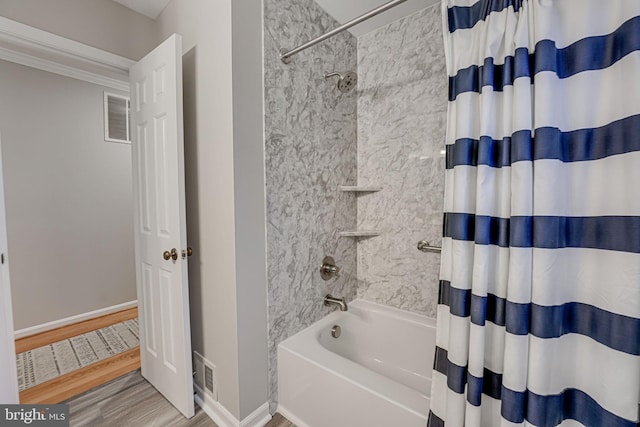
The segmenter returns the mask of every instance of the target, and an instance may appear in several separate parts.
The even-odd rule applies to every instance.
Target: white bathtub
[[[435,319],[361,300],[350,303],[348,312],[336,311],[280,344],[278,348],[278,384],[279,398],[278,411],[299,427],[425,427],[430,403],[429,397],[435,344]],[[338,339],[331,337],[331,328],[335,325],[341,326],[341,335]]]

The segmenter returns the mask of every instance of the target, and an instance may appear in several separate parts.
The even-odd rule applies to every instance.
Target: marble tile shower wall
[[[355,71],[357,66],[357,39],[348,33],[341,34],[294,57],[290,66],[279,61],[279,48],[291,48],[339,25],[312,0],[264,0],[265,141],[267,219],[270,409],[274,412],[277,399],[277,344],[318,320],[330,311],[322,305],[326,293],[352,300],[356,295],[356,242],[352,239],[339,237],[337,231],[355,229],[357,209],[355,195],[339,191],[339,185],[357,182],[357,91],[344,94],[338,91],[335,79],[324,80],[324,71]],[[324,255],[332,255],[342,270],[340,278],[324,282],[319,275],[319,267]]]
[[[358,199],[358,228],[381,230],[381,236],[360,240],[357,247],[358,267],[358,297],[376,302],[435,317],[436,309],[440,255],[436,253],[421,253],[416,248],[417,241],[424,239],[439,245],[442,231],[444,182],[444,146],[447,104],[447,84],[440,7],[428,8],[358,38],[358,178],[360,184],[382,186],[382,192],[361,195]]]

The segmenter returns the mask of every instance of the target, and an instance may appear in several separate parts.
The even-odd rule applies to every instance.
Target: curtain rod
[[[387,10],[407,1],[408,0],[393,0],[376,8],[334,29],[291,50],[284,48],[280,49],[280,59],[286,64],[290,64],[292,56],[331,37],[340,33]]]

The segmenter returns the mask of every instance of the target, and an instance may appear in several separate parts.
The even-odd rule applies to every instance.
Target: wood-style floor
[[[53,404],[58,403],[108,382],[125,374],[140,369],[139,347],[136,347],[122,353],[68,373],[20,392],[20,402],[24,404]],[[77,323],[16,340],[16,350],[18,354],[27,351],[112,325],[135,318],[139,315],[136,307],[126,310]]]
[[[67,401],[70,411],[70,426],[75,427],[87,426],[94,427],[104,426],[113,427],[135,427],[139,426],[178,427],[188,426],[201,427],[218,427],[196,404],[196,415],[190,419],[185,419],[180,412],[176,409],[136,371]],[[278,413],[265,427],[296,427]]]
[[[129,309],[124,310],[98,317],[79,322],[36,334],[21,338],[15,341],[16,353],[18,354],[73,337],[97,330],[106,327],[129,320],[134,319],[138,317],[138,311],[137,306]]]

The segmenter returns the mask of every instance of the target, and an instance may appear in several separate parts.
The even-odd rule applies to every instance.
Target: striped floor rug
[[[133,319],[110,326],[25,352],[17,355],[18,382],[20,391],[24,390],[99,361],[116,355],[139,345],[139,336],[138,319]]]

